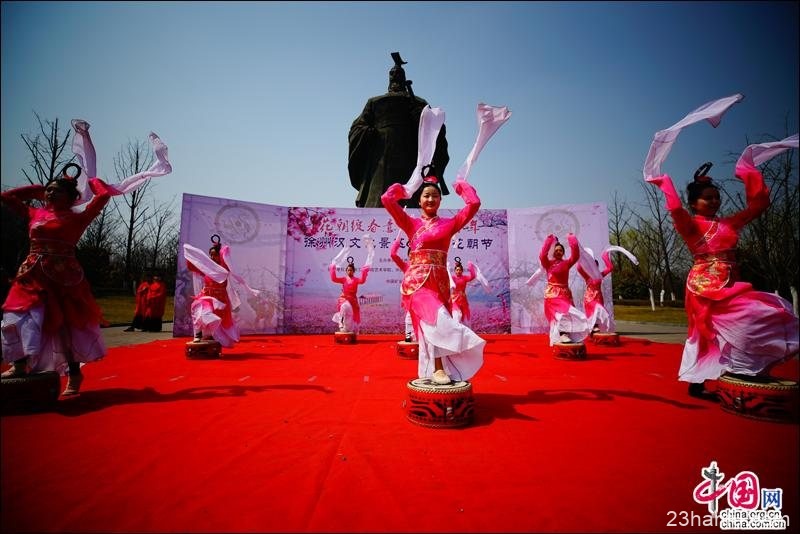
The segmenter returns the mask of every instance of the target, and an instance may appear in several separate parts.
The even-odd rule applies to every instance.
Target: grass
[[[636,322],[670,324],[686,326],[687,322],[686,312],[683,308],[671,307],[661,307],[657,306],[653,311],[649,305],[640,306],[628,305],[615,305],[613,306],[614,312],[614,318],[618,320]]]
[[[655,310],[651,310],[649,305],[638,306],[634,305],[618,305],[614,304],[614,317],[618,320],[649,323],[672,324],[685,326],[687,324],[685,312],[683,308],[657,306]],[[135,301],[133,296],[104,296],[97,297],[97,301],[103,312],[104,318],[112,325],[131,324],[135,307]],[[174,297],[170,295],[167,299],[164,317],[165,322],[172,321],[174,314]]]
[[[125,325],[130,324],[133,318],[135,307],[135,300],[134,296],[122,295],[109,295],[95,298],[102,311],[104,319],[112,325]],[[165,313],[163,319],[166,322],[172,322],[174,314],[174,296],[168,295],[166,300]]]

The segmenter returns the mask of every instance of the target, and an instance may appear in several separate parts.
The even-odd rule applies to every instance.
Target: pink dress
[[[210,336],[224,347],[233,347],[240,338],[239,329],[233,317],[227,277],[221,282],[215,281],[204,268],[203,262],[186,261],[189,270],[197,275],[202,276],[203,284],[202,290],[195,296],[191,305],[191,315],[195,332],[202,332],[204,337]],[[220,265],[224,270],[230,271],[225,259],[229,254],[230,250],[228,246],[222,246],[220,254]],[[210,258],[206,257],[204,262],[214,262]]]
[[[593,328],[596,324],[601,332],[609,332],[613,331],[614,326],[610,315],[606,309],[604,303],[604,299],[602,291],[602,282],[605,277],[611,273],[613,269],[613,265],[607,252],[602,255],[605,264],[605,268],[601,273],[601,279],[592,278],[590,274],[586,272],[579,263],[577,269],[579,273],[584,279],[586,283],[586,289],[584,293],[584,310],[590,324]]]
[[[471,316],[470,314],[469,303],[466,294],[466,287],[468,283],[476,278],[477,273],[474,265],[470,261],[468,264],[468,271],[466,274],[458,275],[454,273],[452,277],[455,287],[452,292],[451,297],[451,303],[453,310],[460,310],[463,320],[469,320]]]
[[[580,252],[577,239],[574,235],[567,236],[570,249],[570,255],[568,260],[560,260],[550,259],[548,255],[550,248],[556,240],[556,236],[550,235],[545,239],[539,256],[540,262],[547,275],[547,284],[544,297],[544,314],[550,325],[549,337],[551,346],[560,341],[560,333],[568,334],[572,342],[581,342],[588,334],[591,328],[584,313],[574,307],[572,293],[569,287],[569,270],[578,261]]]
[[[456,191],[465,201],[466,205],[452,218],[435,217],[429,220],[408,215],[398,203],[405,196],[402,184],[392,184],[381,198],[383,204],[398,225],[409,237],[409,259],[401,287],[401,296],[404,308],[410,312],[419,346],[418,371],[419,378],[429,378],[433,375],[435,358],[441,358],[444,370],[454,380],[469,380],[482,366],[485,341],[471,330],[452,318],[449,281],[447,269],[447,253],[452,237],[467,224],[480,208],[480,200],[471,184],[462,181],[456,184]]]
[[[359,278],[347,276],[341,277],[336,277],[336,267],[333,263],[329,267],[330,277],[332,282],[342,284],[342,292],[338,299],[337,304],[338,315],[342,313],[342,306],[345,302],[349,302],[353,311],[353,320],[356,327],[360,324],[360,308],[357,296],[358,286],[366,282],[370,266],[362,266]]]
[[[769,193],[760,172],[755,169],[741,176],[745,184],[747,205],[745,209],[729,217],[709,219],[698,215],[693,216],[683,208],[669,176],[661,177],[660,187],[664,192],[675,227],[694,256],[694,263],[686,281],[685,304],[688,320],[688,337],[684,347],[679,373],[679,380],[695,383],[718,378],[725,372],[749,375],[755,375],[798,351],[798,319],[785,299],[773,294],[754,290],[750,283],[739,281],[735,253],[740,231],[745,225],[763,213],[769,205]]]
[[[94,195],[83,211],[64,210],[56,211],[49,207],[32,207],[25,205],[25,200],[43,200],[45,187],[40,185],[26,186],[2,192],[2,200],[21,215],[28,218],[30,245],[29,254],[20,266],[3,306],[4,313],[2,331],[3,359],[10,363],[28,355],[28,362],[32,372],[55,371],[64,374],[69,366],[64,352],[69,352],[75,362],[90,362],[105,356],[106,350],[100,330],[101,311],[93,297],[90,286],[75,255],[76,244],[93,219],[100,214],[110,198],[107,185],[99,178],[91,178],[88,183]]]

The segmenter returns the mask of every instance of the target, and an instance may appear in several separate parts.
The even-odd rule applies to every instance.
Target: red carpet
[[[757,474],[762,488],[783,489],[783,511],[795,532],[800,521],[798,487],[799,425],[765,422],[723,412],[719,405],[687,396],[686,385],[675,380],[682,346],[624,338],[622,347],[589,347],[589,360],[574,362],[554,359],[543,335],[490,335],[483,368],[473,380],[476,409],[474,425],[461,429],[427,429],[405,420],[406,381],[416,376],[416,362],[396,357],[394,336],[361,336],[357,345],[334,345],[332,335],[247,337],[220,360],[198,361],[184,358],[185,338],[112,349],[105,360],[85,367],[84,390],[79,397],[59,401],[57,412],[2,416],[2,509],[0,521],[3,532],[242,532],[246,531],[377,532],[449,532],[574,531],[630,532],[719,531],[717,527],[684,527],[686,518],[707,514],[707,506],[693,502],[692,491],[702,480],[700,470],[715,461],[728,480],[744,470]],[[796,358],[775,373],[798,379]]]

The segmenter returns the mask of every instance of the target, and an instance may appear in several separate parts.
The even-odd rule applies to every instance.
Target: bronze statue
[[[395,52],[391,54],[395,64],[389,71],[388,93],[368,99],[363,111],[352,123],[349,133],[349,154],[348,167],[351,184],[358,192],[355,203],[357,207],[382,207],[380,197],[392,183],[406,183],[416,165],[419,121],[422,110],[428,103],[422,98],[415,96],[411,88],[412,80],[407,80],[402,65],[407,63],[400,58],[399,53]],[[432,163],[435,168],[442,187],[442,194],[450,194],[443,180],[444,169],[449,161],[445,128],[444,124],[438,136],[434,155]],[[404,204],[409,207],[419,207],[418,198],[416,194]]]

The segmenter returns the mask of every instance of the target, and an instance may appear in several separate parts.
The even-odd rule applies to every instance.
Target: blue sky
[[[717,130],[704,123],[684,129],[663,167],[681,187],[703,161],[714,161],[713,177],[731,177],[734,159],[749,142],[764,141],[764,133],[780,137],[798,131],[798,3],[790,2],[240,2],[3,2],[2,6],[1,153],[3,188],[23,184],[28,155],[19,134],[37,132],[34,110],[44,119],[87,119],[97,151],[99,176],[115,182],[113,159],[124,145],[155,131],[169,147],[173,173],[158,180],[153,192],[164,201],[188,193],[289,206],[353,207],[356,194],[347,177],[348,130],[369,97],[386,92],[392,51],[400,51],[416,94],[445,111],[451,161],[444,175],[449,184],[472,146],[477,132],[475,109],[478,102],[508,106],[514,114],[484,149],[470,176],[486,208],[518,208],[569,203],[610,202],[613,191],[633,203],[641,199],[642,166],[654,133],[673,124],[702,103],[738,92],[746,98],[730,110]],[[442,207],[459,208],[462,200],[451,194]]]

